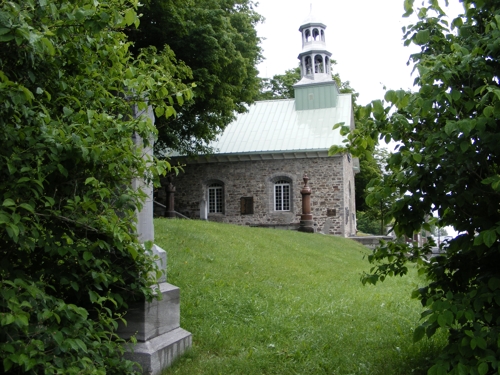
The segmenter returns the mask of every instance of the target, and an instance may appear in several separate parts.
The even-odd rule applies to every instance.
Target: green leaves
[[[137,25],[135,26],[138,26],[138,18],[136,13],[134,9],[132,8],[128,8],[130,9],[126,9],[125,12],[124,16],[125,22],[126,25],[129,26],[135,23],[137,19]]]
[[[15,206],[15,202],[11,199],[5,199],[2,205],[4,207],[10,207]]]
[[[418,342],[424,335],[431,336],[440,329],[449,332],[449,343],[430,370],[428,374],[488,374],[498,370],[497,354],[500,347],[496,325],[500,320],[500,273],[495,264],[500,261],[498,252],[500,232],[500,160],[498,149],[500,130],[497,119],[500,115],[500,92],[497,74],[500,48],[498,23],[500,12],[492,3],[474,0],[466,2],[467,13],[451,22],[454,33],[449,30],[438,1],[425,2],[418,11],[419,21],[405,28],[405,44],[415,43],[421,48],[409,58],[419,75],[415,80],[417,87],[411,94],[388,89],[384,98],[390,107],[380,101],[374,101],[356,112],[357,127],[364,130],[349,138],[346,152],[357,152],[373,139],[388,139],[398,144],[387,160],[387,177],[373,185],[366,202],[376,203],[390,191],[404,193],[402,197],[391,203],[389,211],[393,218],[394,233],[410,237],[421,231],[430,217],[435,216],[439,226],[451,226],[461,234],[441,246],[442,254],[429,259],[424,255],[431,251],[427,244],[409,249],[381,245],[369,259],[375,266],[363,280],[372,283],[404,270],[405,263],[401,257],[405,254],[408,260],[416,263],[420,273],[428,279],[428,285],[413,294],[428,308],[414,334],[414,340]],[[413,1],[404,1],[406,15],[413,13]]]
[[[414,40],[417,45],[423,45],[429,42],[430,35],[430,31],[428,30],[422,30],[418,32],[417,32]]]
[[[479,235],[474,238],[474,246],[478,246],[482,244],[485,244],[488,248],[492,247],[495,243],[497,239],[497,233],[500,229],[500,228],[498,229],[493,229],[482,231]]]
[[[142,17],[138,32],[128,27],[127,32],[134,44],[131,48],[137,56],[153,46],[161,53],[161,60],[151,64],[150,72],[154,73],[158,65],[168,66],[171,74],[167,87],[172,99],[171,108],[164,108],[164,117],[158,120],[158,149],[167,147],[182,152],[192,152],[196,153],[206,151],[206,144],[232,121],[237,113],[246,112],[246,105],[254,102],[259,95],[260,81],[256,67],[261,58],[261,50],[255,26],[261,19],[251,1],[231,1],[227,2],[207,0],[196,1],[187,8],[185,4],[172,1],[153,0],[148,2],[141,9]],[[187,88],[186,82],[195,82],[199,85],[192,90],[195,100],[186,95],[178,96],[174,94]],[[150,92],[155,95],[160,92],[155,89]],[[182,113],[182,116],[175,116],[176,112]]]
[[[413,8],[414,0],[404,0],[404,8],[405,12],[403,16],[406,17],[410,16],[413,12]]]
[[[415,328],[413,336],[413,342],[415,343],[421,340],[425,335],[425,327],[422,325],[420,325]]]
[[[170,89],[171,75],[168,67],[153,53],[135,60],[128,51],[128,43],[119,25],[133,25],[138,21],[135,9],[115,0],[64,2],[57,5],[42,0],[24,2],[22,7],[14,2],[4,3],[0,12],[0,124],[2,131],[0,154],[0,322],[1,327],[0,354],[4,371],[11,373],[101,373],[104,368],[113,373],[136,373],[131,362],[122,360],[122,348],[115,334],[117,317],[134,298],[151,299],[155,293],[148,287],[154,283],[157,267],[135,237],[135,212],[145,195],[131,186],[133,178],[147,176],[153,180],[158,178],[158,172],[170,170],[167,162],[144,161],[139,150],[133,146],[132,136],[138,135],[147,143],[156,130],[149,119],[132,117],[131,104],[146,102],[145,98],[155,98],[156,92],[177,92]],[[165,108],[165,97],[157,106]],[[190,91],[182,91],[182,95],[189,96]]]

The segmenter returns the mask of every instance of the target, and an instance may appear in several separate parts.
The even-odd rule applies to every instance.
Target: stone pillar
[[[127,325],[120,323],[117,332],[119,336],[127,340],[134,334],[137,340],[136,345],[131,342],[126,343],[124,357],[140,364],[144,374],[160,375],[166,367],[170,366],[175,359],[192,346],[192,334],[180,327],[180,293],[179,288],[166,282],[166,269],[167,261],[166,252],[156,245],[152,245],[152,255],[157,257],[158,268],[163,271],[163,275],[158,281],[158,285],[154,286],[161,295],[161,299],[150,302],[144,301],[131,304],[125,317]],[[140,242],[154,241],[153,210],[153,186],[140,178],[135,178],[132,184],[135,189],[140,189],[148,195],[141,210],[137,212],[137,231]],[[136,134],[134,141],[136,147],[140,148],[146,160],[151,160],[153,155],[152,145],[144,149],[143,140]],[[135,109],[135,117],[146,116],[150,118],[154,125],[154,114],[151,106],[145,111],[140,112]],[[171,207],[173,211],[173,200]]]
[[[309,179],[306,174],[303,176],[304,186],[301,191],[302,199],[302,212],[299,229],[298,230],[303,232],[314,233],[313,218],[311,211],[311,195],[312,189],[307,185]]]
[[[167,196],[167,206],[166,217],[171,218],[175,218],[176,216],[174,205],[175,203],[174,197],[175,193],[176,190],[174,185],[170,182],[169,183],[166,188]]]

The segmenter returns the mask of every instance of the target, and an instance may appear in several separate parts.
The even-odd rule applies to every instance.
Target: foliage
[[[436,0],[418,10],[418,22],[405,28],[405,44],[415,43],[421,50],[410,57],[418,74],[415,80],[418,92],[389,91],[385,95],[385,102],[378,100],[358,109],[356,116],[358,121],[363,123],[363,132],[349,134],[349,151],[360,155],[379,139],[399,143],[388,160],[388,167],[393,172],[385,182],[382,192],[386,197],[398,190],[407,193],[393,203],[391,209],[396,234],[410,236],[421,228],[430,229],[426,219],[437,212],[439,227],[451,226],[462,235],[442,245],[444,254],[426,261],[425,255],[430,251],[431,242],[420,249],[415,246],[410,249],[405,244],[383,244],[369,259],[375,265],[371,274],[365,276],[364,281],[374,283],[388,276],[407,273],[406,261],[414,261],[419,265],[421,273],[427,276],[428,284],[414,292],[414,297],[419,298],[427,310],[422,315],[423,322],[415,331],[414,339],[418,340],[425,336],[432,337],[439,328],[449,333],[449,341],[439,360],[429,369],[429,374],[490,374],[499,372],[500,348],[499,336],[500,316],[500,277],[498,265],[500,258],[500,179],[498,146],[499,142],[500,91],[498,73],[500,69],[500,9],[496,0],[463,0],[465,14],[448,24]],[[413,13],[413,0],[405,0],[407,15]]]
[[[355,197],[356,211],[365,211],[369,209],[369,207],[366,203],[367,189],[369,183],[372,179],[377,178],[381,176],[381,172],[380,167],[375,158],[371,157],[369,159],[363,156],[359,160],[360,166],[360,173],[355,175],[355,184],[356,190]]]
[[[261,87],[260,91],[259,100],[289,99],[296,97],[294,96],[295,92],[293,87],[300,79],[300,67],[295,67],[297,68],[286,70],[283,75],[274,75],[272,79],[266,78],[261,79]]]
[[[442,236],[440,237],[448,236],[448,232],[446,228],[442,228],[435,226],[431,225],[431,233],[435,236]]]
[[[168,167],[167,163],[143,159],[141,147],[134,147],[133,136],[141,136],[145,147],[156,130],[146,117],[133,118],[133,108],[145,110],[149,98],[158,114],[173,115],[166,88],[172,79],[162,62],[169,57],[150,50],[132,60],[122,27],[137,25],[136,2],[119,0],[56,2],[26,1],[1,1],[0,16],[0,222],[0,353],[4,373],[89,374],[135,374],[133,362],[121,360],[122,349],[114,332],[120,315],[131,301],[155,297],[151,287],[160,273],[145,247],[138,243],[135,226],[135,210],[141,207],[144,194],[131,188],[133,178],[153,179]]]
[[[382,235],[386,233],[381,232],[380,224],[380,220],[372,216],[370,212],[360,211],[356,211],[356,222],[357,230],[362,233],[376,235]]]
[[[360,166],[361,172],[356,175],[356,202],[357,216],[362,218],[361,226],[364,227],[363,219],[371,228],[374,220],[378,222],[378,228],[374,231],[372,227],[369,233],[384,235],[388,234],[386,228],[392,219],[390,211],[390,206],[399,196],[399,190],[388,192],[386,185],[384,181],[388,179],[391,172],[385,168],[388,155],[387,149],[374,146],[373,151],[364,154],[360,156]],[[362,121],[358,126],[363,126]],[[359,229],[363,231],[369,228]]]
[[[163,374],[178,374],[287,375],[292,374],[423,375],[430,356],[435,356],[446,343],[446,335],[441,335],[413,344],[411,334],[422,310],[419,302],[410,298],[411,291],[420,280],[414,268],[406,278],[389,280],[379,287],[364,286],[359,283],[359,273],[370,268],[364,257],[372,252],[351,239],[334,236],[240,226],[195,220],[177,220],[155,219],[155,237],[158,244],[169,248],[168,279],[182,290],[182,327],[193,333],[196,341],[190,352]]]
[[[281,75],[274,75],[272,79],[266,78],[261,79],[260,86],[261,84],[258,100],[290,99],[295,97],[295,92],[293,86],[301,79],[300,67],[295,67],[297,68],[287,70]],[[342,81],[338,73],[332,74],[332,78],[336,83],[341,93],[351,93],[352,95],[354,107],[356,105],[356,100],[359,95],[350,85],[350,81]],[[331,60],[332,65],[336,64],[336,60]]]
[[[241,113],[247,110],[245,105],[253,102],[257,96],[259,88],[258,72],[256,66],[261,59],[261,50],[255,27],[263,18],[255,12],[253,0],[148,0],[141,9],[142,17],[139,29],[127,28],[127,34],[134,43],[133,49],[137,54],[143,47],[154,46],[160,51],[166,46],[173,51],[178,61],[185,63],[187,67],[178,68],[175,76],[186,82],[197,83],[194,92],[196,100],[187,101],[179,111],[178,116],[167,121],[163,119],[158,121],[159,139],[157,149],[171,148],[180,152],[197,153],[206,151],[206,144],[217,136],[235,117],[235,112]]]

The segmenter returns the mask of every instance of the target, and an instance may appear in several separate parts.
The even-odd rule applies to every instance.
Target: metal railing
[[[176,211],[172,211],[175,213],[176,217],[185,219],[190,220],[189,218]],[[164,205],[154,200],[153,199],[153,203],[158,205],[163,208],[167,209],[168,208]]]

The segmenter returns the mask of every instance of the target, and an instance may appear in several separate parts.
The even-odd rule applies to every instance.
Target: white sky
[[[384,94],[383,85],[390,89],[411,89],[413,85],[412,68],[406,65],[412,49],[403,46],[402,35],[402,28],[415,20],[401,17],[404,12],[403,0],[270,0],[258,0],[257,12],[266,18],[265,22],[257,27],[259,37],[265,38],[262,43],[263,53],[265,60],[258,67],[261,77],[271,78],[274,74],[282,74],[298,65],[297,57],[301,50],[301,36],[298,29],[309,14],[310,6],[312,2],[313,12],[326,26],[326,41],[328,50],[332,53],[332,59],[337,60],[337,65],[333,66],[333,71],[338,72],[343,81],[350,81],[351,85],[359,94],[358,104],[364,105],[374,99],[383,99]],[[457,0],[450,0],[450,7],[444,11],[454,14],[461,12],[462,8]]]

